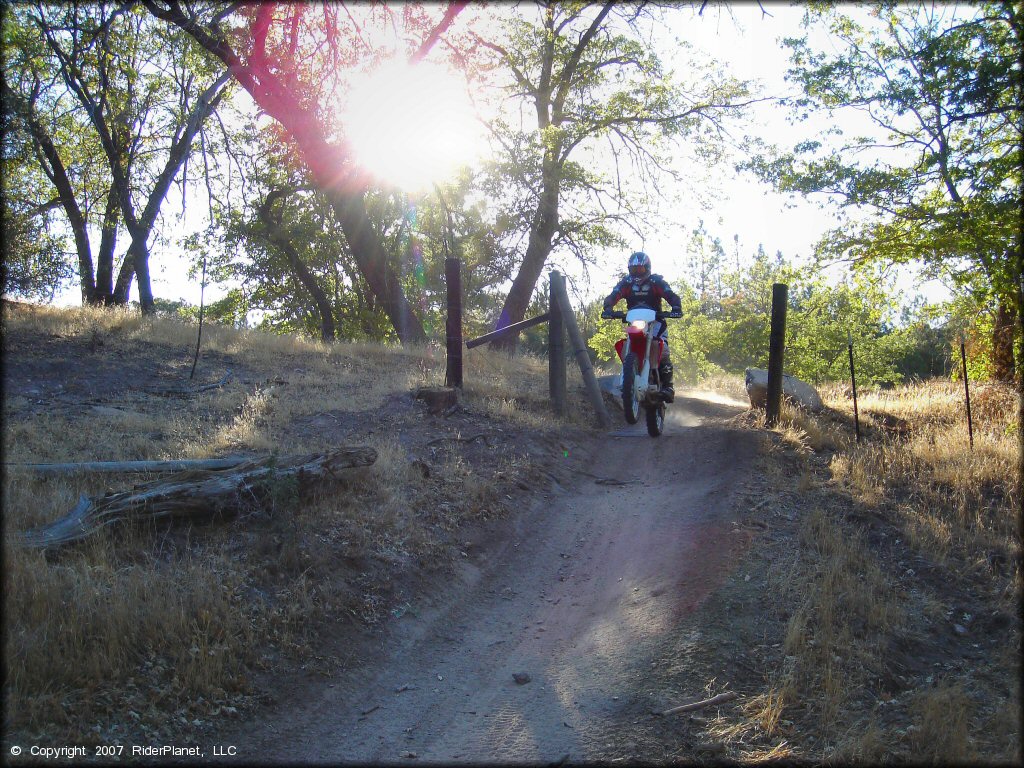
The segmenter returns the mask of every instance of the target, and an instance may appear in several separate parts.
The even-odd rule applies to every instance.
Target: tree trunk
[[[97,255],[96,270],[96,286],[94,304],[110,305],[114,303],[113,265],[115,248],[117,240],[117,222],[119,209],[116,191],[112,186],[108,194],[102,227],[100,247]]]
[[[132,260],[129,255],[126,255],[122,262],[111,300],[111,304],[122,306],[127,305],[129,301],[129,295],[134,275],[134,266]]]
[[[127,186],[128,180],[124,179],[125,185],[119,197],[123,213],[132,237],[132,243],[129,250],[137,279],[140,303],[143,314],[152,314],[156,309],[150,280],[148,239],[168,190],[191,149],[192,141],[204,122],[215,109],[225,94],[225,87],[232,74],[226,70],[198,98],[195,106],[180,134],[170,148],[163,168],[148,196],[146,205],[140,218],[136,219]]]
[[[154,16],[176,25],[192,36],[202,47],[221,60],[264,112],[277,121],[291,136],[318,188],[329,196],[333,209],[370,291],[382,307],[403,343],[426,341],[426,335],[421,321],[405,297],[400,281],[387,262],[387,253],[369,220],[363,198],[368,183],[351,175],[351,160],[343,148],[328,141],[324,128],[313,109],[303,106],[300,95],[266,63],[265,50],[258,49],[248,62],[243,62],[217,26],[205,26],[185,14],[176,3],[167,8],[150,0],[144,0],[144,4]],[[452,10],[437,27],[436,34],[449,26],[460,5],[452,3]],[[274,8],[265,3],[259,13],[267,15],[262,20],[268,22]],[[423,54],[436,38],[433,33],[421,49]],[[261,39],[265,41],[266,30],[264,26]]]
[[[317,309],[320,322],[322,340],[329,343],[336,340],[336,330],[333,313],[333,308],[320,284],[299,255],[292,243],[288,232],[284,230],[279,219],[274,218],[271,211],[274,201],[285,196],[284,190],[274,190],[268,195],[267,199],[258,211],[258,217],[265,227],[269,241],[284,253],[295,275],[312,298]]]
[[[155,310],[155,303],[152,291],[149,268],[149,252],[147,242],[148,230],[141,231],[137,230],[132,233],[132,241],[128,251],[128,257],[133,267],[137,280],[137,285],[140,306],[143,314],[153,314]]]
[[[95,304],[96,290],[93,261],[86,220],[78,204],[72,186],[62,159],[53,141],[42,125],[37,119],[31,106],[14,97],[5,82],[2,90],[6,100],[10,100],[21,112],[29,127],[44,171],[54,185],[72,231],[78,256],[80,285],[83,305]]]
[[[422,343],[426,341],[426,334],[421,321],[406,298],[397,275],[388,263],[388,254],[373,226],[366,209],[362,190],[347,192],[329,190],[328,195],[333,209],[352,251],[353,257],[368,285],[395,329],[401,343]]]
[[[519,322],[523,320],[535,288],[551,251],[555,233],[558,227],[558,214],[561,168],[554,158],[556,154],[552,153],[546,157],[542,180],[543,187],[537,209],[531,223],[531,231],[525,256],[504,304],[496,329]],[[513,332],[490,344],[492,348],[511,352],[516,346],[518,333]]]
[[[993,377],[999,381],[1013,384],[1015,373],[1014,346],[1016,323],[1016,309],[1005,296],[1001,296],[997,307],[993,329],[992,342],[992,353]]]

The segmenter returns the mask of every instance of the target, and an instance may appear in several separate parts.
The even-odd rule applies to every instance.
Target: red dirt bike
[[[666,342],[654,335],[658,322],[666,318],[680,317],[674,313],[663,313],[644,307],[636,307],[625,313],[612,311],[602,313],[602,318],[621,319],[626,325],[626,337],[616,342],[615,349],[622,363],[622,400],[626,422],[635,425],[639,420],[641,407],[645,412],[648,434],[653,437],[662,435],[666,405],[661,395],[661,385],[658,369]]]

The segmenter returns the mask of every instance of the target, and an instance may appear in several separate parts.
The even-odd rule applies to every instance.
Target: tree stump
[[[429,413],[434,414],[439,414],[458,404],[458,390],[453,387],[421,387],[416,391],[415,398],[425,401]]]

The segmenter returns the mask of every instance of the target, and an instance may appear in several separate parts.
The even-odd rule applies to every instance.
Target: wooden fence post
[[[569,301],[563,280],[560,284],[556,284],[556,291],[558,295],[558,308],[563,318],[575,358],[580,368],[590,401],[593,407],[599,423],[602,428],[608,428],[611,424],[611,420],[604,403],[602,394],[591,364],[585,345]]]
[[[766,412],[766,424],[770,427],[777,425],[781,410],[781,398],[783,386],[783,361],[788,288],[787,284],[773,283],[768,373]]]
[[[447,291],[446,348],[446,386],[463,388],[463,367],[462,348],[463,344],[462,327],[461,264],[458,258],[450,257],[445,259],[445,272]]]
[[[549,364],[549,392],[555,414],[563,417],[566,412],[566,366],[564,338],[565,340],[564,321],[560,310],[559,296],[565,292],[564,277],[557,271],[552,271],[550,275],[549,290],[549,334],[548,338]]]

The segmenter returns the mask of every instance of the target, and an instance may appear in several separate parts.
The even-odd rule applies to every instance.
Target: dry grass
[[[401,434],[373,426],[392,402],[420,386],[444,383],[444,350],[322,343],[295,336],[278,336],[213,326],[204,329],[201,373],[207,382],[232,369],[227,385],[189,398],[164,397],[145,387],[121,387],[115,397],[72,401],[45,381],[31,398],[5,396],[3,446],[7,462],[198,458],[224,454],[319,451],[337,444],[316,429],[295,431],[293,421],[329,415],[371,427],[365,440],[379,451],[374,466],[349,473],[343,488],[300,501],[295,488],[283,483],[270,508],[244,521],[202,529],[162,528],[106,532],[53,561],[14,546],[11,534],[62,517],[81,495],[96,495],[143,478],[108,476],[37,477],[21,471],[6,471],[3,481],[5,580],[5,729],[10,733],[95,744],[130,733],[166,737],[195,731],[253,704],[252,671],[294,659],[330,673],[329,662],[312,663],[318,628],[337,621],[373,624],[413,600],[401,574],[442,569],[453,559],[452,538],[463,523],[503,513],[504,492],[532,467],[520,453],[508,451],[481,468],[463,458],[458,442],[441,446],[429,477],[414,463]],[[80,370],[148,356],[141,366],[171,365],[169,387],[187,379],[196,327],[173,320],[144,318],[121,310],[4,306],[4,345],[17,338],[50,340],[83,352]],[[545,363],[476,350],[466,355],[464,404],[509,432],[519,429],[554,434],[572,424],[591,424],[591,414],[579,408],[565,421],[550,415]],[[34,341],[18,353],[34,357]]]
[[[697,391],[711,391],[725,398],[727,402],[745,405],[749,405],[749,400],[745,385],[745,379],[743,375],[726,374],[722,373],[702,378],[696,387]],[[689,388],[683,388],[684,393]]]
[[[990,385],[979,389],[981,408],[971,410],[975,420],[974,449],[969,448],[962,388],[932,382],[865,396],[862,407],[877,420],[898,424],[899,430],[879,434],[834,456],[831,466],[834,478],[859,501],[872,506],[896,500],[915,545],[942,563],[953,550],[960,559],[973,563],[995,557],[1020,561],[1020,523],[1013,511],[1020,508],[1020,448],[1017,398],[1010,388]],[[850,406],[832,393],[830,405],[841,411]]]
[[[772,429],[783,438],[783,442],[798,453],[805,456],[818,451],[837,448],[849,444],[849,439],[833,425],[818,419],[814,415],[783,400],[780,411],[778,424]],[[760,429],[766,428],[766,414],[764,410],[753,412],[753,426]]]
[[[942,683],[916,697],[912,707],[916,722],[908,731],[908,740],[915,755],[925,762],[935,765],[959,764],[968,761],[978,760],[971,735],[971,722],[974,706],[962,683],[943,681]]]
[[[943,764],[974,760],[1020,761],[1019,677],[1021,573],[1019,400],[1011,389],[990,384],[972,392],[975,450],[969,448],[962,386],[933,382],[862,394],[859,403],[864,440],[856,442],[852,436],[853,410],[849,394],[839,387],[821,393],[831,411],[818,417],[784,408],[777,434],[797,455],[805,476],[789,479],[797,492],[808,495],[799,522],[799,556],[779,599],[790,614],[782,647],[786,657],[765,692],[748,700],[739,730],[778,738],[782,721],[794,720],[814,734],[798,753],[846,763],[906,760]],[[1003,617],[1006,624],[996,635],[952,626],[981,615]],[[908,678],[902,647],[927,671]],[[814,464],[829,469],[809,479]],[[967,640],[946,640],[966,634]]]
[[[796,607],[787,629],[783,650],[795,660],[786,692],[807,702],[822,724],[835,723],[837,714],[847,705],[847,698],[871,676],[879,676],[883,670],[885,644],[889,637],[900,632],[905,618],[898,593],[861,537],[840,525],[828,512],[819,508],[812,510],[800,529],[801,547],[805,557],[790,589]]]

